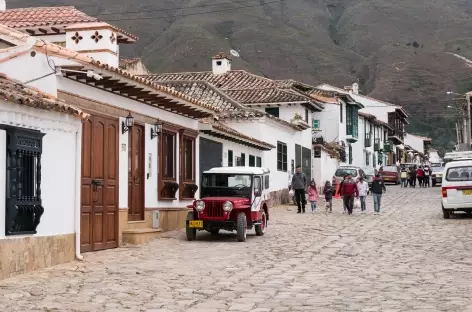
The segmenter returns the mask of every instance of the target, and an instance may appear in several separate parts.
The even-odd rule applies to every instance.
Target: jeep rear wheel
[[[265,211],[263,210],[261,218],[261,224],[255,225],[255,231],[257,236],[261,236],[264,235],[265,230],[267,225],[267,217]]]
[[[238,214],[237,221],[237,238],[238,242],[244,242],[246,241],[247,233],[247,221],[246,214],[243,212],[242,212]]]
[[[196,238],[196,229],[189,228],[189,222],[186,222],[186,236],[188,241],[194,241]],[[189,211],[187,217],[186,221],[194,220],[194,215],[193,211]]]

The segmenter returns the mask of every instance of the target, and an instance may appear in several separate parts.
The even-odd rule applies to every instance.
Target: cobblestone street
[[[235,234],[222,234],[216,237],[200,232],[195,242],[186,242],[184,232],[167,233],[165,237],[143,246],[131,247],[86,254],[84,262],[75,262],[42,270],[0,282],[0,306],[2,311],[198,311],[206,312],[227,311],[252,311],[256,312],[299,311],[472,311],[472,243],[471,218],[463,215],[444,221],[440,207],[440,188],[403,190],[396,186],[387,186],[388,192],[383,199],[383,213],[379,216],[373,215],[372,199],[368,199],[368,214],[362,215],[357,209],[353,216],[344,215],[339,200],[335,205],[335,211],[330,215],[321,210],[313,214],[297,215],[294,206],[273,208],[268,230],[263,237],[249,236],[247,243],[237,243]]]

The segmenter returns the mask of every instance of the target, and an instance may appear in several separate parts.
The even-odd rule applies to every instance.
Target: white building
[[[352,86],[342,89],[325,84],[320,85],[319,88],[324,90],[335,91],[340,93],[349,94],[356,102],[360,103],[364,106],[360,111],[374,116],[379,120],[389,124],[391,127],[388,132],[388,140],[393,144],[384,144],[384,152],[388,153],[388,164],[400,162],[404,143],[404,135],[405,127],[408,123],[408,116],[405,110],[400,106],[359,94],[359,86],[355,82]]]
[[[262,166],[271,169],[271,198],[274,205],[288,200],[288,184],[297,166],[300,166],[310,180],[312,176],[312,137],[311,128],[312,114],[323,109],[323,103],[297,91],[283,81],[276,81],[241,70],[231,70],[231,59],[222,53],[218,53],[212,60],[212,71],[151,74],[144,77],[193,97],[204,99],[209,103],[217,102],[222,105],[222,112],[218,114],[219,121],[244,134],[268,143],[276,148],[263,152],[261,160]],[[251,164],[251,155],[244,152],[238,152],[222,147],[217,154],[212,150],[201,148],[208,153],[200,156],[202,160],[200,164],[202,168],[210,168],[221,159],[223,164],[247,166]],[[214,139],[206,138],[205,144],[217,146]]]
[[[89,117],[83,111],[62,101],[53,99],[40,91],[29,88],[18,82],[4,76],[0,76],[0,257],[2,264],[0,268],[0,279],[39,268],[72,260],[75,256],[75,244],[80,244],[80,235],[74,235],[80,227],[80,197],[81,119]]]

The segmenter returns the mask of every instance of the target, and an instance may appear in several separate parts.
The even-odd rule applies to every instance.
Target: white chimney
[[[359,94],[359,84],[357,83],[353,83],[352,88],[352,93],[355,94]]]
[[[0,11],[6,11],[6,0],[0,0]]]
[[[98,61],[103,64],[107,64],[114,67],[119,67],[119,54],[118,33],[111,25],[101,22],[95,22],[93,23],[86,23],[70,25],[65,29],[66,33],[66,48],[70,50],[78,52],[88,56]]]
[[[231,71],[231,59],[222,52],[220,52],[212,58],[212,70],[213,74],[223,74],[228,72]]]

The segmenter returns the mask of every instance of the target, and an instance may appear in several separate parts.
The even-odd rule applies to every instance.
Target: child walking
[[[315,181],[311,181],[311,183],[308,189],[308,195],[310,203],[311,203],[312,213],[315,213],[317,206],[317,201],[319,196]]]
[[[327,203],[326,211],[328,211],[328,206],[329,208],[329,212],[332,213],[332,200],[333,194],[335,191],[332,186],[331,186],[329,181],[326,181],[323,191],[323,193],[325,197],[326,205]]]

